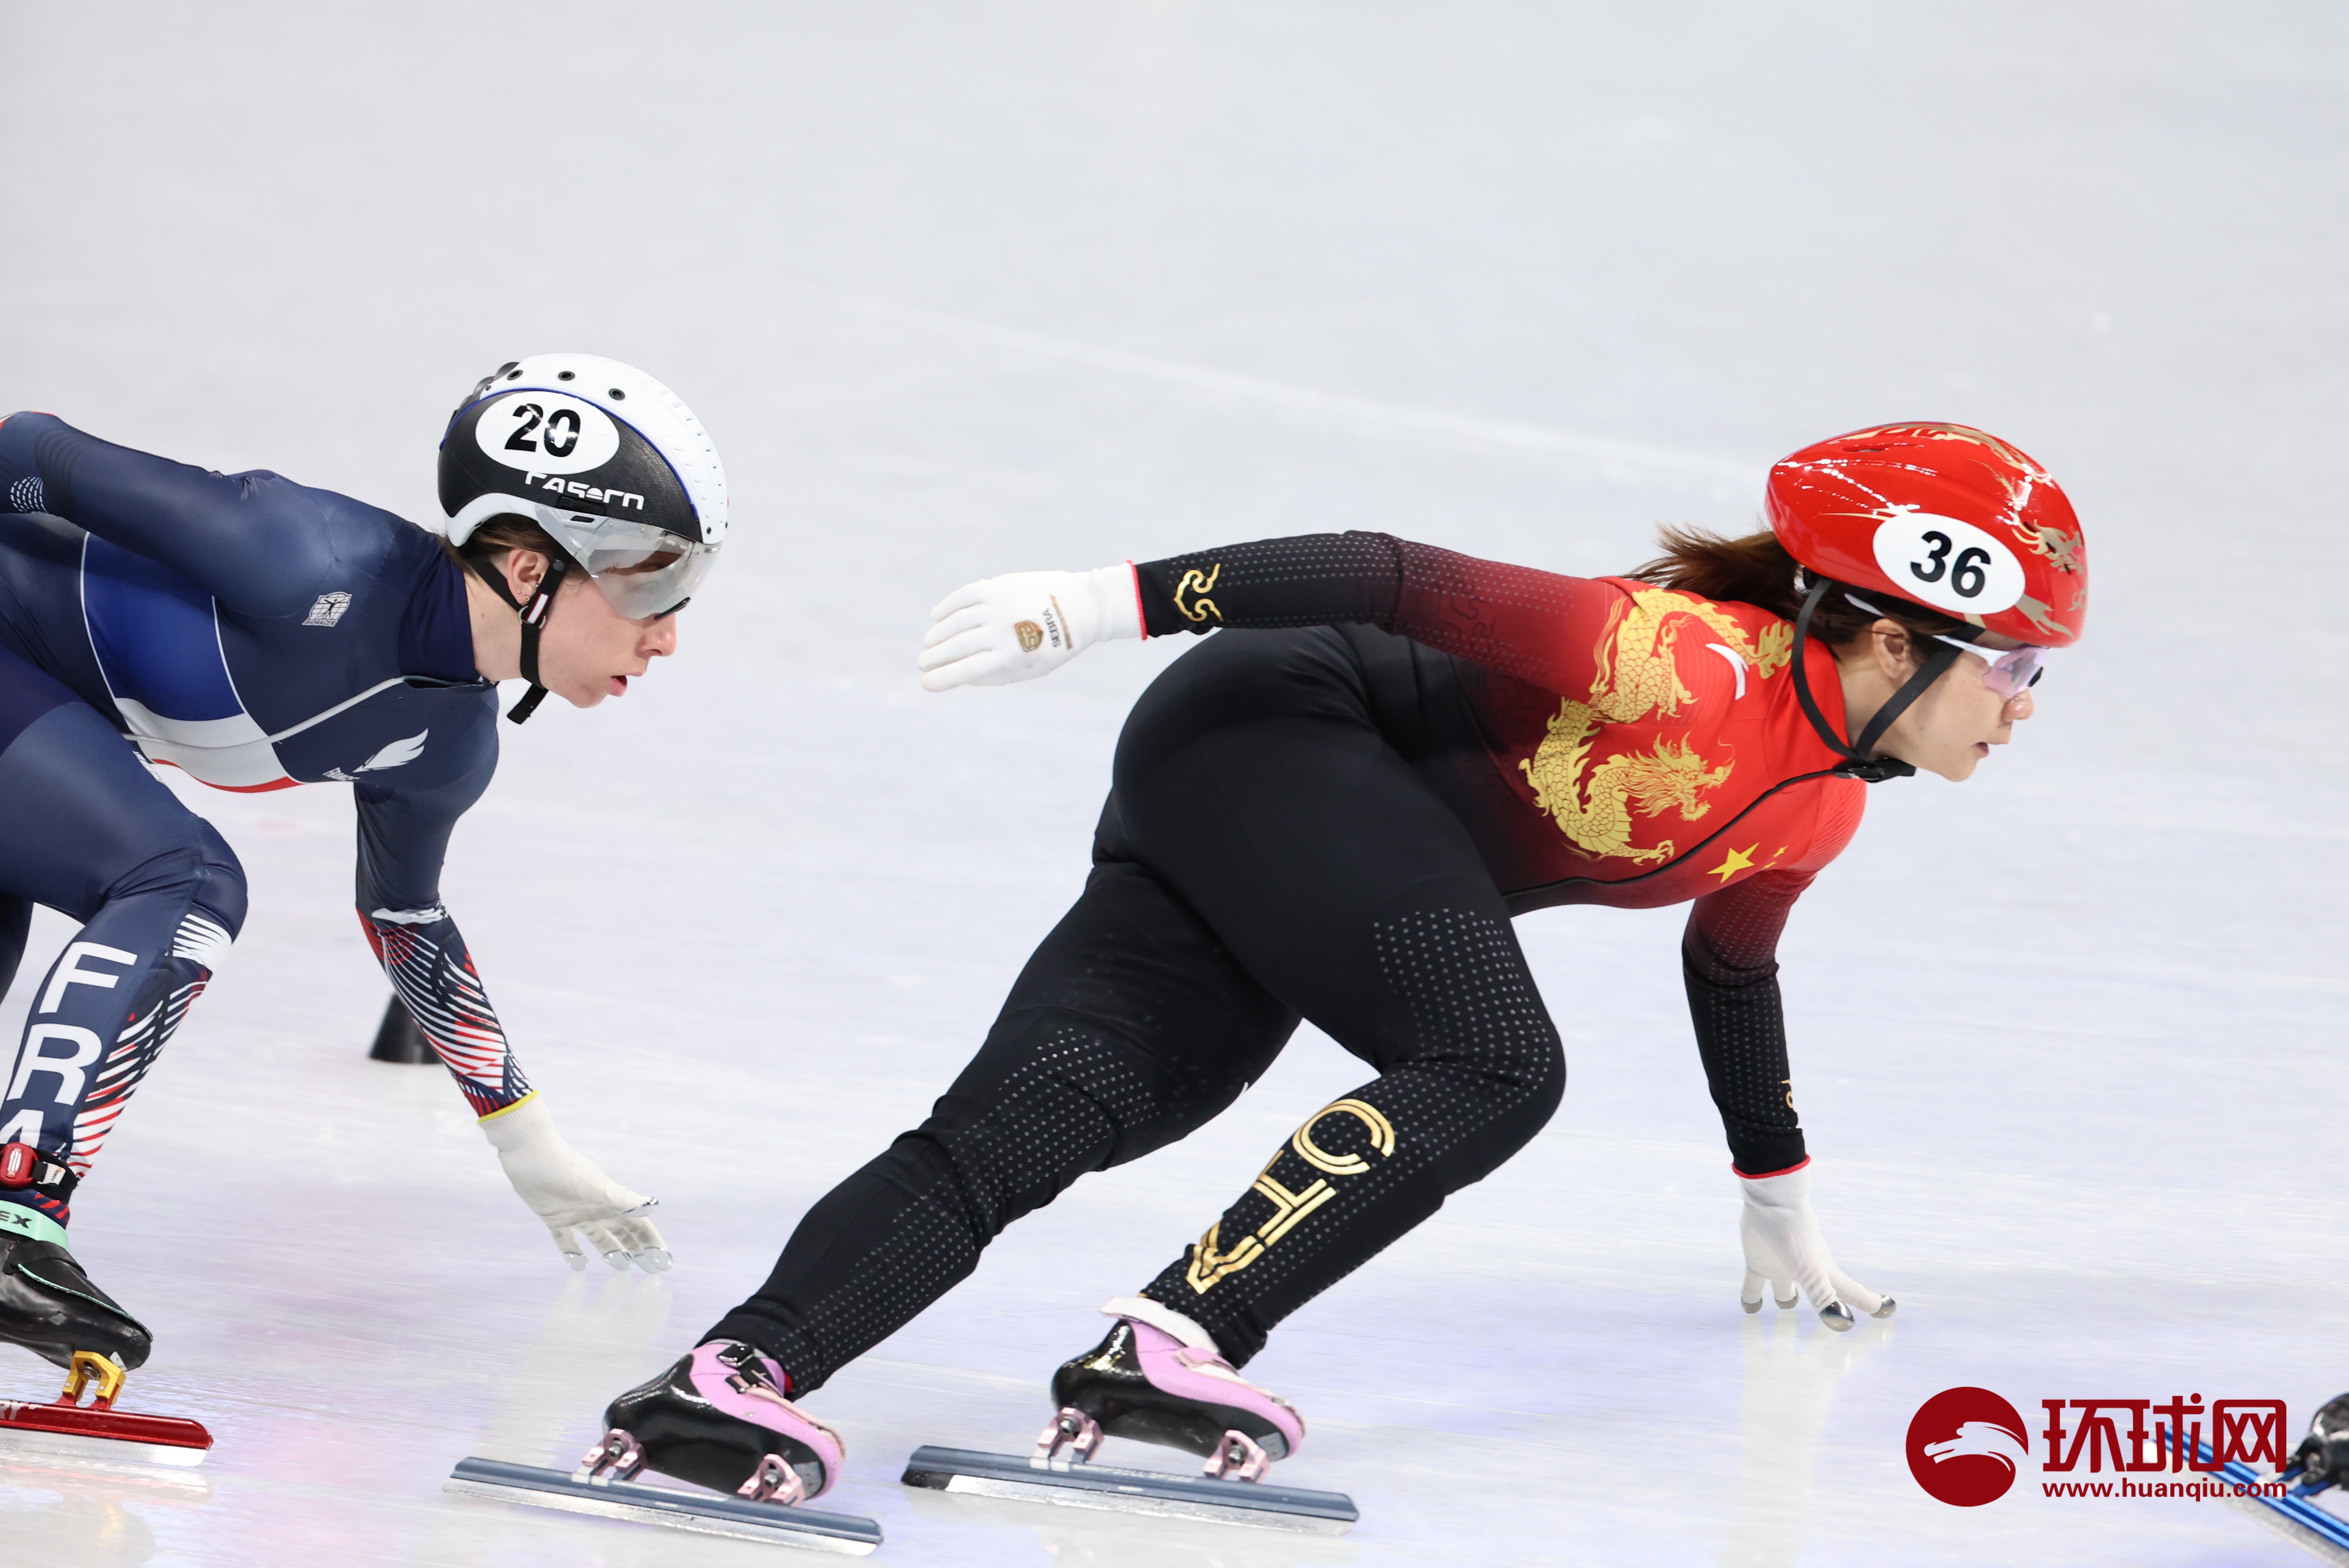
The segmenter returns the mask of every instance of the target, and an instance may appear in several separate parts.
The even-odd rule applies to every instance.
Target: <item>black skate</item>
[[[2313,1417],[2309,1433],[2279,1470],[2263,1474],[2252,1463],[2233,1458],[2219,1464],[2209,1479],[2220,1486],[2220,1499],[2331,1563],[2349,1563],[2349,1519],[2317,1504],[2315,1495],[2349,1482],[2349,1393],[2325,1403]],[[2210,1443],[2189,1438],[2187,1447],[2198,1470],[2216,1462]],[[2160,1429],[2165,1449],[2173,1439],[2174,1428]]]
[[[1236,1434],[1258,1449],[1268,1462],[1286,1458],[1301,1446],[1305,1422],[1285,1399],[1242,1379],[1218,1354],[1188,1348],[1168,1333],[1145,1322],[1121,1317],[1096,1348],[1062,1365],[1051,1381],[1054,1404],[1094,1421],[1103,1435],[1171,1447],[1202,1456],[1220,1457]]]
[[[605,1426],[636,1444],[643,1467],[714,1490],[792,1504],[822,1494],[837,1480],[845,1454],[836,1432],[787,1401],[775,1363],[745,1344],[722,1340],[699,1346],[661,1375],[617,1397],[605,1411]],[[790,1473],[773,1478],[762,1492],[754,1489],[772,1459]]]
[[[149,1357],[152,1344],[151,1333],[94,1284],[67,1248],[47,1241],[0,1234],[0,1341],[21,1345],[62,1368],[70,1368],[77,1350],[109,1357],[123,1370],[137,1369]]]
[[[2292,1463],[2300,1470],[2308,1491],[2314,1491],[2329,1486],[2349,1485],[2349,1395],[2342,1395],[2323,1405],[2313,1418],[2309,1434],[2299,1445]]]
[[[115,1410],[127,1371],[143,1365],[152,1347],[151,1334],[93,1284],[66,1247],[43,1240],[0,1234],[0,1342],[18,1344],[68,1371],[63,1395],[48,1404],[0,1400],[0,1450],[109,1464],[126,1462],[188,1467],[202,1462],[212,1442],[207,1429],[193,1420]]]
[[[1057,1411],[1030,1455],[1018,1457],[925,1446],[912,1456],[903,1480],[911,1487],[1144,1514],[1193,1518],[1316,1533],[1342,1534],[1358,1519],[1357,1510],[1345,1495],[1267,1484],[1261,1480],[1271,1462],[1295,1453],[1304,1439],[1304,1420],[1286,1400],[1241,1378],[1195,1325],[1145,1298],[1120,1298],[1102,1309],[1118,1320],[1098,1346],[1061,1366],[1050,1383]],[[1207,1457],[1204,1475],[1191,1477],[1092,1463],[1105,1436],[1170,1447]]]
[[[700,1346],[658,1376],[616,1398],[605,1411],[605,1436],[582,1458],[580,1470],[568,1473],[477,1459],[461,1460],[446,1486],[449,1491],[755,1540],[779,1541],[859,1555],[880,1544],[880,1527],[870,1519],[817,1512],[797,1505],[827,1491],[838,1479],[845,1454],[838,1434],[787,1400],[777,1365],[747,1344],[720,1340]],[[732,1497],[709,1497],[635,1483],[633,1479],[648,1469]]]

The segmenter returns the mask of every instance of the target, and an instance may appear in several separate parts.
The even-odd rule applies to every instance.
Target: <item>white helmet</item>
[[[622,614],[635,619],[681,608],[711,566],[729,523],[725,479],[715,448],[688,407],[662,384],[626,365],[588,355],[552,354],[510,362],[475,386],[450,419],[439,454],[439,490],[450,542],[459,546],[493,515],[520,515],[535,521],[568,552]]]

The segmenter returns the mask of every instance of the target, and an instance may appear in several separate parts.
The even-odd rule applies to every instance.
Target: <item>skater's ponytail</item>
[[[1623,575],[1633,580],[1693,594],[1711,601],[1750,604],[1791,622],[1797,617],[1804,595],[1795,588],[1799,564],[1773,533],[1766,531],[1732,539],[1693,527],[1667,524],[1658,530],[1664,554]],[[1863,611],[1851,604],[1843,593],[1831,592],[1819,602],[1810,620],[1810,634],[1837,647],[1851,642],[1879,619],[1891,619],[1911,634],[1912,663],[1920,640],[1942,634],[1971,631],[1963,623],[1887,594],[1862,594],[1881,608],[1881,614]]]

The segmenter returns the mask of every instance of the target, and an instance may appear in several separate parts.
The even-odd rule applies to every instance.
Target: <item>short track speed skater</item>
[[[1294,1454],[1304,1440],[1304,1419],[1284,1398],[1242,1379],[1195,1325],[1144,1297],[1114,1300],[1103,1309],[1118,1319],[1099,1346],[1061,1367],[1051,1385],[1057,1409],[1029,1456],[1001,1455],[927,1446],[916,1450],[902,1479],[905,1485],[931,1490],[1146,1515],[1179,1517],[1309,1533],[1342,1535],[1360,1517],[1350,1499],[1342,1494],[1290,1488],[1263,1481],[1270,1464]],[[1091,1463],[1105,1436],[1181,1449],[1206,1458],[1203,1474],[1192,1477]]]
[[[476,1458],[460,1460],[443,1488],[448,1491],[716,1535],[843,1554],[866,1555],[882,1544],[881,1527],[870,1518],[823,1512],[802,1506],[836,1482],[845,1453],[837,1433],[790,1403],[775,1363],[746,1344],[719,1340],[698,1346],[659,1376],[619,1396],[604,1413],[607,1432],[569,1472]],[[634,1478],[649,1469],[730,1497],[640,1484]]]

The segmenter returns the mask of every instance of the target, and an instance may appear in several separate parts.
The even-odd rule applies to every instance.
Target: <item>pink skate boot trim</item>
[[[844,1445],[835,1431],[791,1402],[781,1394],[785,1377],[772,1358],[753,1351],[754,1364],[766,1374],[766,1381],[753,1380],[719,1361],[719,1352],[733,1341],[712,1341],[695,1347],[688,1376],[695,1389],[718,1410],[797,1440],[813,1452],[823,1470],[823,1484],[804,1495],[809,1498],[822,1495],[834,1485],[844,1464]]]
[[[1148,1297],[1137,1296],[1112,1299],[1100,1309],[1103,1315],[1151,1326],[1189,1348],[1216,1354],[1220,1352],[1211,1336],[1193,1319]]]
[[[1293,1456],[1300,1447],[1306,1431],[1303,1419],[1285,1399],[1243,1379],[1219,1354],[1185,1346],[1150,1323],[1128,1318],[1133,1328],[1135,1351],[1150,1384],[1178,1398],[1247,1410],[1268,1421],[1283,1436],[1287,1456]]]

